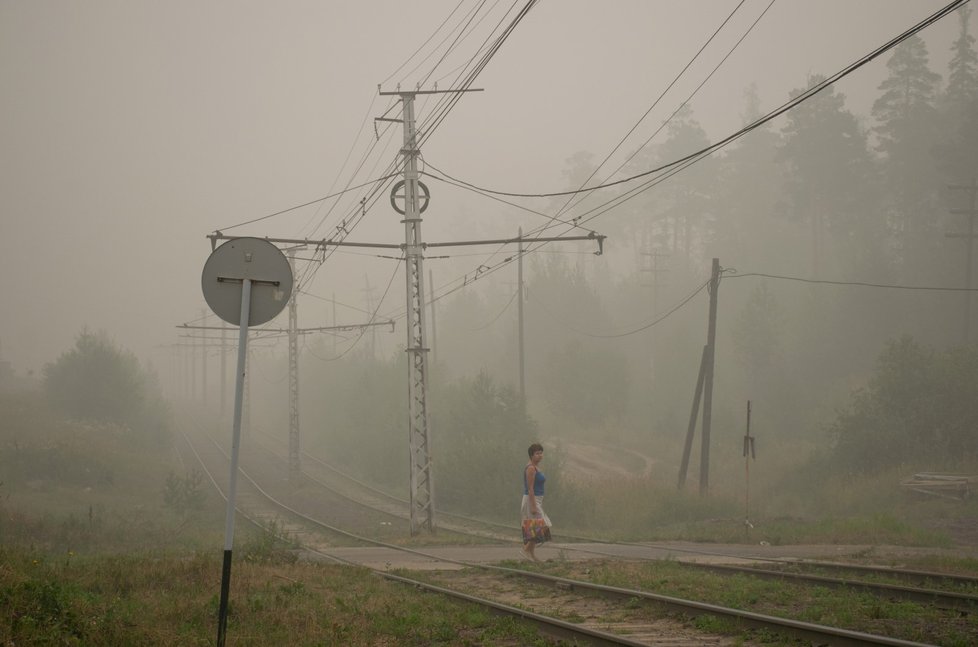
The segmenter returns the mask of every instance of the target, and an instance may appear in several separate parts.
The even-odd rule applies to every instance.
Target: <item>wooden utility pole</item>
[[[700,479],[700,495],[707,495],[709,488],[709,464],[712,417],[712,407],[715,355],[715,346],[718,294],[718,290],[720,278],[720,267],[718,258],[713,258],[712,263],[712,271],[709,289],[710,299],[707,346],[709,350],[704,379],[704,392],[703,401],[704,405],[701,454]]]
[[[681,491],[684,488],[689,464],[698,416],[703,388],[706,365],[708,354],[708,348],[704,345],[701,355],[701,360],[690,415],[678,479],[678,487]]]
[[[718,258],[713,258],[711,276],[709,284],[710,298],[707,343],[704,347],[694,397],[680,471],[678,486],[682,490],[685,482],[701,397],[703,404],[703,427],[702,432],[699,492],[702,497],[709,493],[709,466],[710,440],[712,421],[712,407],[718,292],[721,271]]]

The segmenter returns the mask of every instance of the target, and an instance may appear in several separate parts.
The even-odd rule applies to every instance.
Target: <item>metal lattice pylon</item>
[[[419,154],[414,113],[415,93],[400,93],[403,110],[404,145],[401,152],[404,157],[404,206],[407,324],[407,346],[409,373],[410,495],[410,519],[411,533],[415,535],[422,526],[434,532],[435,524],[432,467],[426,398],[428,382],[427,367],[427,348],[425,342],[425,322],[423,268],[423,251],[418,182],[417,158]]]
[[[289,358],[289,480],[294,485],[298,485],[301,478],[300,448],[299,407],[298,345],[297,310],[297,301],[298,285],[296,282],[288,304],[289,318],[288,338]],[[291,271],[295,276],[295,256],[294,249],[289,251],[289,260]]]

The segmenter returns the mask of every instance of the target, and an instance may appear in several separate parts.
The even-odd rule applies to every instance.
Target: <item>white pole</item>
[[[252,281],[246,278],[242,280],[242,291],[235,398],[234,408],[229,491],[228,493],[221,595],[219,612],[218,647],[225,645],[225,637],[232,554],[238,462],[241,430],[241,418],[250,312],[251,289]]]

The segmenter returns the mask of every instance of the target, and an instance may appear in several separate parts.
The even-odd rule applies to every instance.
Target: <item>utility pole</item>
[[[700,495],[705,497],[709,489],[709,462],[712,419],[712,406],[715,354],[715,346],[718,294],[718,290],[720,279],[720,267],[718,258],[713,258],[710,286],[709,285],[710,299],[707,348],[708,347],[708,358],[704,380],[702,445],[701,450],[700,483]]]
[[[521,402],[525,411],[526,403],[525,367],[524,332],[524,299],[525,295],[524,290],[523,265],[523,247],[522,226],[518,231],[518,283],[517,287],[518,291],[518,344],[519,378],[519,390]]]
[[[299,406],[298,335],[318,332],[360,330],[382,325],[390,325],[392,333],[394,328],[393,320],[386,321],[302,329],[297,327],[297,284],[293,282],[293,288],[288,305],[289,311],[289,326],[285,329],[263,327],[252,331],[252,335],[258,340],[263,335],[271,335],[278,337],[284,334],[288,338],[289,356],[289,477],[291,483],[297,484],[301,481]],[[249,371],[244,376],[242,417],[243,415],[242,429],[247,432],[250,428],[250,386]],[[221,350],[223,358],[226,347],[226,333],[234,328],[223,326],[203,326],[184,323],[176,327],[184,329],[217,330],[221,332]],[[293,277],[295,272],[295,250],[304,246],[288,249],[288,261]],[[249,348],[244,360],[246,365],[252,360],[252,349]]]
[[[293,486],[299,486],[301,479],[300,448],[298,353],[297,303],[298,283],[294,282],[288,305],[289,392],[289,480]],[[295,276],[295,252],[299,247],[293,247],[288,250],[288,259],[292,275]]]
[[[964,334],[963,343],[966,345],[970,343],[970,326],[972,297],[973,257],[975,239],[978,238],[975,233],[976,216],[978,216],[978,209],[976,209],[976,196],[978,196],[978,181],[972,180],[971,185],[947,185],[951,191],[963,191],[970,194],[970,208],[953,208],[949,210],[952,215],[966,215],[968,219],[968,233],[948,233],[944,235],[949,238],[965,238],[967,243],[965,278],[965,301]]]
[[[520,243],[521,239],[504,239],[427,243],[422,240],[420,226],[422,212],[427,208],[429,196],[427,188],[418,178],[417,158],[420,154],[414,112],[415,95],[467,92],[479,90],[468,90],[379,92],[383,96],[399,96],[402,103],[402,119],[379,117],[374,120],[403,123],[404,133],[403,157],[404,179],[396,183],[391,192],[391,206],[404,217],[405,242],[401,244],[381,243],[361,243],[330,239],[312,240],[264,237],[266,241],[278,244],[305,244],[318,249],[330,246],[354,246],[401,250],[405,257],[407,346],[409,370],[408,381],[408,413],[410,468],[410,524],[412,536],[425,527],[430,533],[435,531],[432,460],[427,405],[428,378],[427,347],[425,339],[425,307],[423,277],[423,253],[426,248],[474,245],[495,245]],[[533,237],[533,243],[578,240],[598,242],[597,256],[603,253],[604,236],[591,231],[587,236]],[[218,241],[236,238],[218,231],[207,236],[214,247]],[[398,205],[398,200],[402,200],[403,208]]]
[[[688,465],[701,397],[703,404],[703,425],[701,443],[700,484],[700,495],[705,497],[709,489],[709,466],[710,440],[712,421],[712,407],[718,291],[721,273],[718,257],[712,260],[711,278],[709,284],[710,298],[707,343],[703,348],[700,366],[680,469],[678,485],[679,489],[684,488]]]
[[[435,313],[436,314],[434,294],[433,276],[431,271],[429,268],[429,298],[431,322],[431,350],[431,356],[432,364],[437,365],[436,356],[437,346],[436,323]]]
[[[205,333],[205,337],[202,341],[202,346],[201,395],[201,400],[202,404],[206,409],[207,403],[207,391],[208,381],[207,377],[208,351],[208,340]],[[207,309],[202,309],[202,323],[205,327],[207,324]]]
[[[365,272],[364,277],[365,287],[361,290],[364,294],[367,312],[374,312],[374,302],[373,293],[374,289],[370,286],[369,277]],[[376,359],[376,330],[372,328],[370,332],[369,351],[371,360]]]
[[[197,374],[197,351],[198,341],[194,338],[191,343],[190,378],[190,383],[189,400],[193,403],[196,399],[198,394],[197,389],[197,382],[196,378]]]
[[[220,416],[222,421],[226,415],[226,391],[227,363],[227,348],[228,350],[227,330],[221,330],[221,353],[220,357],[221,361],[220,398]]]
[[[413,536],[422,526],[432,533],[436,527],[427,404],[428,374],[427,355],[428,349],[425,343],[425,326],[423,268],[423,241],[421,233],[421,211],[418,168],[417,164],[419,153],[414,104],[417,92],[381,93],[400,96],[402,107],[403,139],[403,169],[405,245],[404,244],[407,312],[406,317],[408,362],[409,366],[408,404],[410,467],[410,528]]]
[[[641,269],[652,274],[652,281],[650,285],[652,291],[651,300],[651,310],[653,321],[657,318],[658,306],[658,293],[660,285],[659,277],[659,273],[669,271],[660,267],[659,260],[669,255],[656,250],[645,252],[643,254],[651,259],[651,267]],[[651,383],[655,384],[655,373],[656,369],[655,360],[655,326],[650,326],[648,330],[649,360]]]

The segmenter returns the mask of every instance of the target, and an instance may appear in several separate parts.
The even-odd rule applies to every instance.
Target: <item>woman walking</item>
[[[521,507],[522,531],[523,546],[520,550],[520,556],[525,559],[536,561],[540,561],[534,553],[536,546],[551,539],[550,529],[552,525],[543,508],[543,504],[546,476],[539,470],[539,465],[543,458],[543,446],[535,442],[528,449],[529,461],[525,467],[523,480],[524,492]]]

